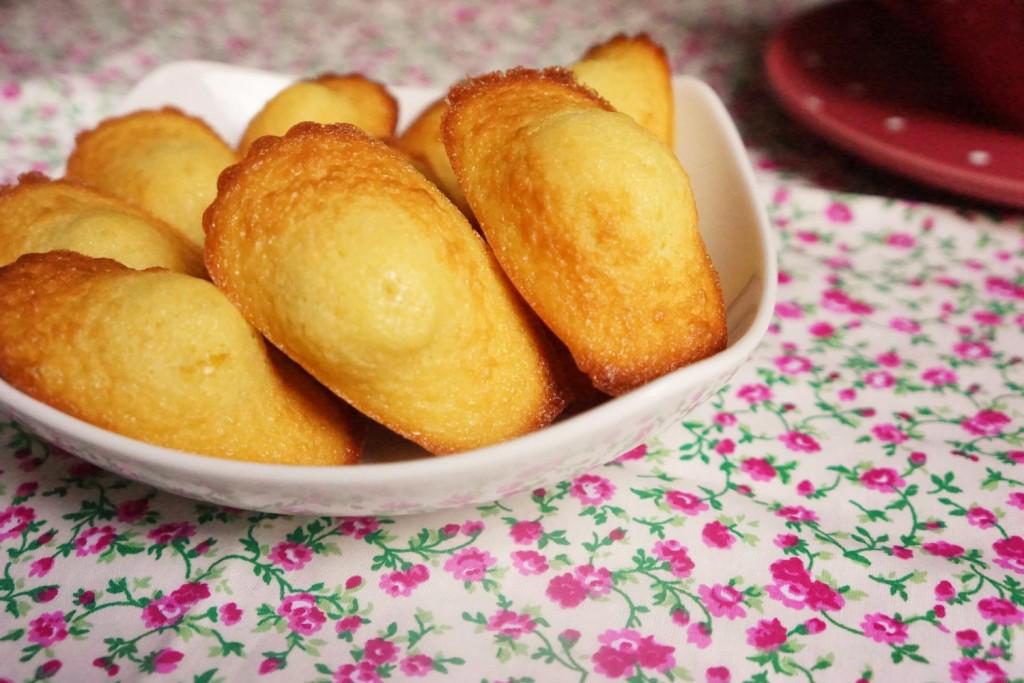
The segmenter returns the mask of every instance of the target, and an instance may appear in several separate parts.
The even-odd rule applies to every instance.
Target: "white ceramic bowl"
[[[323,515],[404,514],[485,502],[568,478],[607,462],[683,416],[718,390],[749,357],[766,331],[775,304],[776,266],[767,221],[756,197],[752,173],[742,143],[724,106],[709,87],[691,77],[674,78],[678,155],[689,172],[700,215],[702,234],[719,272],[727,306],[730,344],[722,353],[662,377],[627,394],[534,433],[501,444],[440,458],[416,457],[415,446],[380,432],[368,444],[365,464],[339,468],[280,466],[229,461],[158,447],[100,429],[43,404],[0,381],[0,408],[44,439],[107,470],[188,497],[231,506],[277,512]],[[122,104],[123,112],[172,104],[207,120],[225,139],[234,142],[262,103],[290,81],[290,76],[207,62],[178,62],[161,67],[139,83]],[[401,109],[401,127],[442,92],[435,89],[394,87]]]

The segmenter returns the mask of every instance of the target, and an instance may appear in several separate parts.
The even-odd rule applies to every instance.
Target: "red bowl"
[[[974,96],[983,107],[1006,123],[1024,130],[1024,0],[880,0],[904,24],[929,39],[941,53],[967,93]]]

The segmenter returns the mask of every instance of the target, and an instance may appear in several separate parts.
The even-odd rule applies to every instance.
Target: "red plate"
[[[982,199],[1024,207],[1024,136],[997,127],[955,87],[939,56],[921,43],[920,38],[894,21],[888,12],[871,0],[849,0],[814,9],[785,24],[768,43],[765,64],[768,79],[784,108],[814,131],[861,158],[895,172],[944,189]]]

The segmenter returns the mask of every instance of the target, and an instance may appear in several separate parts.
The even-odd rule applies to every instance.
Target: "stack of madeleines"
[[[63,180],[30,173],[0,194],[0,378],[45,403],[100,427],[158,445],[224,458],[299,465],[357,463],[367,417],[439,455],[494,444],[546,426],[567,410],[580,410],[715,353],[727,345],[724,306],[716,272],[702,241],[688,178],[674,154],[671,72],[662,49],[645,36],[618,36],[589,50],[572,68],[518,69],[463,80],[396,138],[397,103],[384,87],[358,75],[328,75],[292,84],[265,103],[234,150],[202,121],[170,107],[108,119],[78,137]]]

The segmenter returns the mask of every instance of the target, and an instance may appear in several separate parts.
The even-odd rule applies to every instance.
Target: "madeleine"
[[[0,189],[0,265],[11,263],[23,254],[68,250],[89,256],[111,258],[131,268],[140,269],[159,267],[200,277],[206,276],[201,253],[176,229],[116,199],[71,181],[49,179],[40,173],[30,173],[20,177],[17,185]]]
[[[645,128],[649,130],[671,148],[674,144],[674,104],[670,66],[664,49],[644,34],[632,37],[619,34],[605,42],[591,47],[578,62],[570,67],[577,80],[595,90],[618,111],[628,115]]]
[[[215,197],[217,177],[223,169],[235,161],[235,154],[207,124],[174,108],[167,107],[159,110],[141,111],[103,121],[95,129],[78,134],[73,152],[67,162],[67,177],[94,187],[137,207],[177,228],[200,250],[203,245],[202,213]]]
[[[244,156],[257,138],[266,135],[282,136],[296,124],[307,121],[319,123],[351,123],[374,137],[385,138],[394,134],[398,116],[398,103],[383,85],[357,74],[324,74],[315,79],[299,81],[285,88],[268,101],[250,122],[239,144],[239,155]]]
[[[616,395],[719,351],[726,345],[726,322],[717,274],[702,242],[689,180],[674,154],[655,136],[576,81],[569,71],[516,69],[464,81],[450,92],[443,127],[445,144],[459,182],[499,263],[526,301],[570,351],[578,367],[589,376],[598,389]]]
[[[207,234],[206,264],[213,280],[267,338],[334,392],[372,418],[435,453],[447,453],[492,444],[547,425],[563,408],[565,400],[556,380],[553,353],[542,332],[464,216],[401,154],[350,125],[303,123],[281,138],[261,138],[242,161],[221,175],[218,196],[205,215]]]
[[[207,281],[159,269],[136,271],[109,259],[96,259],[64,250],[40,254],[29,254],[0,269],[0,377],[18,389],[66,413],[103,428],[153,444],[222,458],[297,465],[339,465],[354,462],[359,452],[351,412],[292,363],[270,348],[220,291]]]
[[[466,215],[470,216],[468,204],[455,176],[445,150],[441,133],[441,120],[448,107],[444,99],[440,99],[429,106],[395,141],[395,146],[410,156],[420,171],[447,195],[456,206]]]

